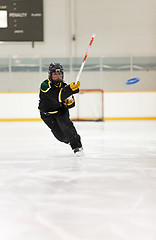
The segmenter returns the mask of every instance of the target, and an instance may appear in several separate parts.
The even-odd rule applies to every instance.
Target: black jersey
[[[64,105],[63,106],[63,101],[73,94],[80,92],[78,88],[76,91],[71,91],[73,90],[69,87],[71,86],[63,82],[60,82],[58,86],[53,83],[48,79],[44,81],[43,81],[40,88],[40,91],[39,98],[40,96],[39,105],[38,109],[44,112],[50,112],[50,113],[59,111]]]

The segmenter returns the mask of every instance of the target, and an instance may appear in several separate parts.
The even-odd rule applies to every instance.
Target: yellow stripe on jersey
[[[59,102],[62,102],[61,98],[61,94],[63,89],[61,87],[58,97]]]

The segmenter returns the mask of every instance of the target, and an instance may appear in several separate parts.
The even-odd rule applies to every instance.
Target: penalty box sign
[[[0,41],[43,41],[43,0],[0,0]]]

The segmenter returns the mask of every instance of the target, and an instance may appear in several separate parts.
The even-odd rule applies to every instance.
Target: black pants
[[[70,144],[71,148],[73,149],[82,147],[81,140],[81,139],[76,130],[72,122],[69,117],[69,112],[70,111],[66,110],[61,111],[61,112],[47,116],[43,113],[41,111],[41,118],[51,130],[55,137],[60,141],[65,143]]]

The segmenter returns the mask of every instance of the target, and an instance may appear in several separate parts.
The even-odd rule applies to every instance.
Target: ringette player
[[[77,132],[74,126],[72,121],[70,120],[69,109],[75,106],[75,101],[73,95],[79,92],[80,82],[75,83],[73,82],[68,85],[63,81],[64,75],[64,69],[60,63],[51,63],[49,66],[48,75],[48,79],[47,79],[41,83],[39,98],[40,98],[39,103],[39,107],[41,118],[45,123],[49,127],[56,138],[60,141],[70,145],[72,149],[77,156],[82,156],[84,155],[80,136]]]

